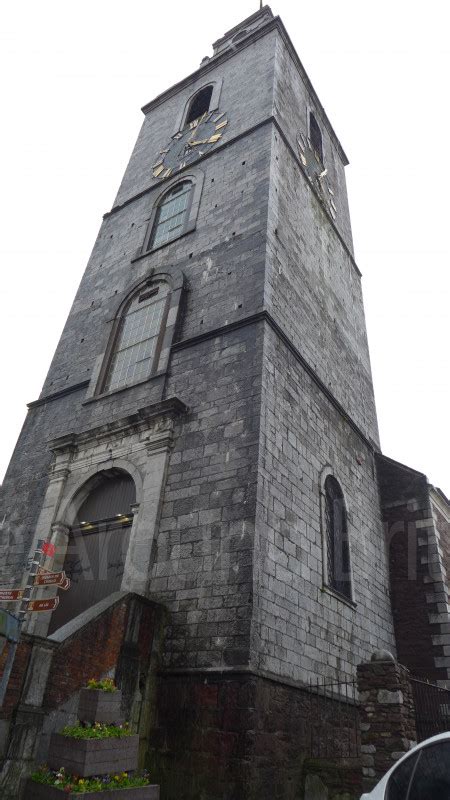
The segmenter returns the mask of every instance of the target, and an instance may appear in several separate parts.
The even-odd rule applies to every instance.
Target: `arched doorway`
[[[53,613],[48,633],[51,633],[104,598],[120,589],[129,541],[133,514],[132,507],[136,500],[135,484],[131,477],[124,472],[110,471],[97,476],[94,486],[81,504],[69,535],[68,546],[63,569],[71,580],[71,588],[67,591],[59,591],[59,605]]]

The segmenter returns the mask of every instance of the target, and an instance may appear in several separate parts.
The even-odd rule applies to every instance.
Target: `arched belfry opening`
[[[315,116],[311,111],[310,113],[309,124],[310,130],[310,137],[311,145],[315,153],[319,159],[322,164],[323,162],[323,148],[322,133]]]
[[[59,604],[52,616],[49,633],[60,627],[107,596],[120,590],[129,542],[133,515],[133,507],[136,501],[136,491],[134,481],[127,473],[116,470],[101,473],[95,478],[86,496],[82,488],[78,494],[84,496],[70,530],[67,550],[63,568],[71,581],[71,587],[68,592],[59,591]]]
[[[213,86],[210,85],[203,88],[195,95],[190,104],[185,122],[185,127],[196,120],[209,110],[213,90]]]

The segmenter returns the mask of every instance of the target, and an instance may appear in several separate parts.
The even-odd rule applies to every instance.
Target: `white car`
[[[371,792],[362,795],[361,800],[450,800],[450,731],[430,738],[420,743],[396,762]]]

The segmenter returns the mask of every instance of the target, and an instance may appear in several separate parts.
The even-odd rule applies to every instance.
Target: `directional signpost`
[[[51,572],[40,568],[34,582],[34,586],[47,586],[54,585],[59,587],[64,590],[70,589],[70,580],[64,571],[58,572]]]
[[[52,611],[55,610],[59,603],[59,597],[55,597],[50,599],[41,599],[30,601],[28,605],[28,610],[34,612]]]
[[[53,558],[57,550],[53,543],[39,540],[31,565],[25,588],[0,589],[0,603],[21,603],[18,611],[15,615],[4,609],[0,609],[0,654],[2,650],[1,642],[10,642],[6,661],[0,683],[0,708],[3,703],[12,669],[22,626],[27,613],[46,612],[53,612],[59,604],[59,597],[44,599],[31,599],[31,594],[34,589],[54,586],[67,591],[70,587],[70,580],[64,571],[53,572],[43,568],[42,563],[44,557]]]
[[[20,589],[15,589],[13,590],[0,590],[0,602],[16,602],[23,598],[24,590]]]

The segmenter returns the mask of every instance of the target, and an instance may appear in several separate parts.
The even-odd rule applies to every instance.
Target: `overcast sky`
[[[2,273],[1,290],[2,400],[0,420],[0,478],[7,466],[30,400],[37,398],[104,214],[111,206],[142,121],[140,106],[198,67],[203,56],[210,55],[212,42],[258,8],[258,2],[235,0],[158,3],[140,0],[80,0],[76,3],[22,0],[2,7],[0,54],[2,82],[1,167]],[[448,3],[443,0],[379,0],[375,4],[356,0],[321,0],[320,4],[282,0],[271,6],[283,21],[350,160],[347,175],[357,262],[361,270],[383,453],[421,471],[449,495],[448,441],[449,367],[448,354],[449,262],[450,122],[449,99],[450,57]]]

